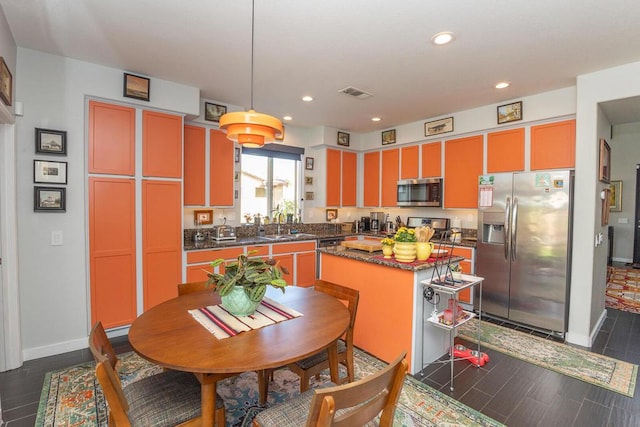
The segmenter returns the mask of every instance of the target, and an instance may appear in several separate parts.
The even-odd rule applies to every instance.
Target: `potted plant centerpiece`
[[[210,263],[212,270],[221,265],[224,266],[224,274],[212,272],[207,272],[209,277],[207,284],[220,294],[223,307],[233,314],[239,316],[244,316],[253,314],[265,295],[267,285],[280,289],[284,293],[287,285],[281,274],[288,274],[287,270],[272,259],[264,259],[260,257],[250,258],[250,255],[258,251],[250,251],[246,254],[239,254],[236,261],[226,262],[222,259],[217,259]]]
[[[416,246],[417,238],[415,234],[415,230],[404,227],[400,227],[394,237],[395,244],[393,251],[395,255],[395,259],[400,262],[413,262],[416,258]]]
[[[393,253],[393,247],[395,243],[395,242],[392,238],[386,237],[381,240],[381,241],[384,258],[388,259],[392,257]]]

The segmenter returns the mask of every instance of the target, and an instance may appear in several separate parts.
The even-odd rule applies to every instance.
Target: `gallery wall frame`
[[[314,168],[314,158],[312,157],[306,157],[305,162],[305,169],[308,170],[313,170]]]
[[[522,120],[523,116],[523,106],[522,101],[512,103],[503,105],[497,107],[497,123],[500,124],[516,121]]]
[[[338,210],[336,209],[326,209],[326,221],[330,221],[335,220],[338,218]]]
[[[194,210],[193,214],[194,216],[194,224],[198,224],[202,225],[213,224],[213,210],[211,209],[208,209],[204,210]]]
[[[314,192],[305,192],[305,200],[314,200]]]
[[[227,112],[227,107],[223,105],[213,103],[205,102],[205,120],[215,122],[219,122],[220,118]]]
[[[12,106],[12,87],[13,89],[12,75],[3,57],[0,57],[0,99],[8,106]]]
[[[425,123],[425,136],[429,136],[444,133],[453,132],[454,128],[454,117],[449,117],[447,118],[441,119]]]
[[[347,148],[350,144],[350,135],[351,134],[339,131],[337,133],[337,144],[341,146],[346,146]]]
[[[34,160],[34,183],[61,184],[67,184],[67,162],[50,161],[40,160]]]
[[[613,212],[622,212],[622,180],[611,180],[610,185],[609,210]]]
[[[62,155],[67,155],[67,132],[58,130],[35,128],[35,153]]]
[[[397,130],[393,129],[391,130],[387,130],[382,132],[382,145],[387,145],[396,143],[396,131]]]
[[[124,73],[123,96],[126,97],[137,99],[145,101],[150,101],[150,79],[148,78],[127,73]]]
[[[66,189],[62,187],[46,187],[34,186],[34,211],[39,212],[66,212]]]
[[[610,182],[611,170],[611,159],[610,146],[604,138],[599,139],[599,181],[607,184]]]

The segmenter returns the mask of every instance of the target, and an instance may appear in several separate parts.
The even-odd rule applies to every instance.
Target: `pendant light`
[[[263,146],[265,142],[274,142],[277,136],[281,136],[283,131],[283,126],[280,120],[275,117],[254,111],[253,103],[254,81],[253,77],[254,69],[254,46],[255,0],[252,1],[251,54],[251,108],[245,112],[233,112],[225,114],[220,118],[219,125],[220,129],[226,130],[227,138],[249,148],[258,148]]]

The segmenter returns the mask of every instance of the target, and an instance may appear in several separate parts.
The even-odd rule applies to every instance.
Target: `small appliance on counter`
[[[377,232],[381,231],[381,226],[383,225],[384,221],[384,212],[371,212],[370,217],[370,230],[377,233]]]
[[[449,226],[449,218],[440,218],[418,217],[408,217],[407,222],[407,227],[412,228],[429,225],[428,226],[435,230],[434,239],[439,239],[444,231],[448,231],[450,227]]]
[[[367,232],[371,230],[371,219],[370,217],[366,217],[362,216],[360,222],[360,232]]]
[[[235,228],[231,226],[220,225],[218,226],[213,226],[211,234],[213,240],[218,241],[235,241],[236,239]]]

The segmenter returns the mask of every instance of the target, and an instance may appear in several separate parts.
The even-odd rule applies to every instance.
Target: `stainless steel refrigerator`
[[[478,232],[476,273],[483,278],[482,311],[514,322],[564,334],[567,330],[570,275],[573,201],[573,170],[482,175],[479,179]]]

